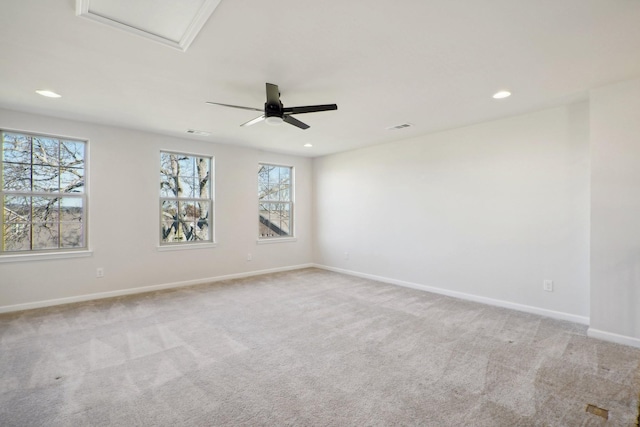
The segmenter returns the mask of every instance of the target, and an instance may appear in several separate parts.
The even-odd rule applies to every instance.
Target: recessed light
[[[493,96],[494,99],[503,99],[508,97],[511,96],[511,92],[507,91],[500,91],[496,93]]]
[[[46,90],[36,90],[36,94],[37,93],[43,96],[51,98],[59,98],[62,96],[52,91]]]
[[[310,147],[314,146],[310,143],[306,143],[305,145],[304,143],[304,147]]]

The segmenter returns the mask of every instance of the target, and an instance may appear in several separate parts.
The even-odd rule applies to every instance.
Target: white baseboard
[[[589,328],[587,332],[588,337],[593,338],[604,340],[633,347],[640,348],[640,339],[599,330],[591,328]]]
[[[226,275],[185,281],[169,283],[133,288],[104,292],[87,294],[70,297],[4,306],[0,306],[0,313],[5,313],[59,305],[129,295],[189,286],[209,283],[226,280],[242,278],[266,274],[307,268],[314,267],[314,264],[303,264],[300,265],[260,270]]]
[[[265,274],[289,271],[313,267],[348,275],[374,280],[381,282],[439,294],[461,299],[514,310],[582,324],[589,325],[589,318],[556,311],[489,298],[395,279],[312,263],[298,265],[246,272],[206,278],[111,291],[95,293],[63,298],[12,305],[0,306],[0,313],[6,313],[46,307],[122,296],[210,283],[226,280],[256,276]],[[640,339],[595,329],[590,327],[587,332],[588,337],[616,343],[633,347],[640,348]]]
[[[500,300],[435,287],[369,274],[363,273],[322,265],[314,264],[314,267],[340,273],[373,280],[429,292],[466,300],[519,311],[543,316],[556,319],[569,321],[585,325],[589,325],[589,318],[587,317],[561,312]]]

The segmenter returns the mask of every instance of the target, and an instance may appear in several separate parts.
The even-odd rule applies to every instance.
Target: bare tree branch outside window
[[[174,243],[209,242],[213,241],[211,225],[213,211],[212,188],[211,178],[212,174],[212,158],[208,157],[168,152],[161,152],[160,173],[160,187],[161,243],[166,244]]]
[[[86,248],[86,221],[85,164],[86,142],[39,135],[34,135],[2,131],[2,161],[0,165],[2,180],[0,199],[2,206],[2,239],[0,252],[10,252]]]
[[[265,164],[259,164],[258,176],[259,238],[266,238],[289,237],[293,236],[293,202],[292,198],[293,180],[293,168],[285,166],[281,166]]]

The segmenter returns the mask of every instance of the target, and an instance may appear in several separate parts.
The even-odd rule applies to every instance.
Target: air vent
[[[198,130],[190,129],[186,131],[188,132],[187,133],[199,136],[209,136],[212,134],[209,132]]]
[[[409,123],[405,123],[401,124],[393,126],[386,128],[386,130],[397,130],[407,128],[413,126],[413,124]]]

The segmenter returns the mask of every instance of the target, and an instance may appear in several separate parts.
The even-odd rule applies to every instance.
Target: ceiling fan
[[[278,86],[270,83],[266,83],[266,102],[263,109],[239,106],[214,102],[207,102],[207,104],[217,105],[247,110],[263,112],[263,115],[242,124],[240,126],[249,126],[262,121],[275,125],[285,122],[302,129],[306,129],[310,126],[293,117],[292,114],[297,114],[326,111],[333,110],[337,110],[337,104],[331,104],[294,107],[284,107],[280,99],[280,94]]]

